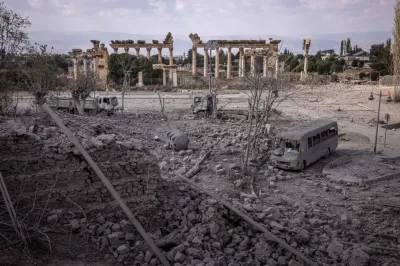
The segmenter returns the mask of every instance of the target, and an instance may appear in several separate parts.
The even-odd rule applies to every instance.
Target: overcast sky
[[[303,34],[318,34],[347,32],[391,30],[393,23],[394,6],[395,0],[3,0],[8,7],[21,14],[29,17],[33,25],[30,30],[83,31],[91,30],[140,34],[159,34],[164,35],[169,31],[176,35],[186,35],[197,32],[200,36],[246,34],[274,34],[284,36],[297,36]]]

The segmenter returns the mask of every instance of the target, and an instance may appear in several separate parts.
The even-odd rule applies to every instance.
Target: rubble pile
[[[55,127],[35,129],[35,133],[24,131],[22,127],[16,132],[2,135],[0,139],[0,169],[9,190],[15,195],[19,195],[26,200],[45,200],[49,197],[49,204],[58,204],[67,202],[66,197],[84,206],[108,203],[112,198],[93,170],[70,141]],[[134,139],[125,139],[114,134],[103,134],[94,137],[84,136],[88,138],[79,137],[82,144],[107,176],[120,195],[128,201],[132,199],[146,195],[154,196],[164,189],[159,185],[160,177],[160,170],[150,154],[145,150],[140,140]]]
[[[163,250],[168,260],[175,266],[188,265],[305,265],[303,262],[274,242],[269,241],[264,234],[257,231],[248,223],[213,199],[179,182],[175,183],[168,182],[166,196],[159,198],[160,203],[151,213],[139,214],[138,218],[154,240],[157,246]],[[368,245],[378,240],[371,236],[365,237],[359,231],[363,225],[342,215],[338,217],[323,212],[315,206],[300,207],[298,203],[292,203],[279,198],[272,201],[269,207],[258,199],[244,198],[240,201],[226,197],[225,198],[244,213],[248,215],[291,246],[322,265],[352,265],[356,266],[379,265],[382,252],[371,249]],[[96,244],[104,256],[104,260],[110,263],[117,262],[126,265],[161,265],[129,221],[112,212],[108,213],[103,211],[87,221],[82,218],[59,219],[62,225],[76,233],[90,236],[90,241]],[[48,223],[54,222],[54,214],[48,217]]]

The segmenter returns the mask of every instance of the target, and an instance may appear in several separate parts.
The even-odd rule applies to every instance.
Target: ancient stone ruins
[[[213,40],[208,41],[213,42],[217,44],[215,50],[216,51],[215,58],[215,77],[219,78],[219,50],[223,48],[227,48],[228,52],[227,75],[227,79],[232,78],[232,54],[231,52],[233,48],[238,48],[240,52],[239,67],[239,77],[245,76],[245,56],[251,56],[251,71],[254,75],[254,63],[256,57],[263,57],[263,75],[266,77],[268,73],[277,73],[278,69],[278,48],[279,40],[274,40],[267,44],[265,40]],[[192,75],[196,77],[196,57],[198,48],[204,48],[204,77],[208,77],[208,48],[206,48],[206,42],[203,42],[197,34],[190,34],[189,37],[193,43],[192,50]]]
[[[108,72],[108,68],[109,54],[107,49],[103,43],[101,45],[99,40],[90,40],[93,44],[93,48],[89,49],[85,52],[80,49],[72,49],[72,52],[69,52],[69,54],[72,58],[73,64],[73,75],[76,80],[78,73],[78,65],[80,60],[83,60],[84,68],[84,72],[86,73],[88,69],[88,62],[92,70],[98,74],[101,79],[105,81],[107,78]]]
[[[92,91],[81,97],[64,88],[32,96],[28,92],[18,91],[12,100],[14,112],[0,117],[0,265],[99,266],[113,265],[234,266],[400,266],[400,181],[400,107],[395,95],[396,88],[369,83],[365,85],[333,80],[306,72],[312,40],[303,39],[304,71],[300,73],[285,72],[278,59],[279,40],[203,40],[196,34],[190,34],[193,52],[191,66],[176,66],[173,61],[174,41],[170,32],[164,41],[113,40],[110,45],[116,54],[122,48],[127,54],[132,47],[140,57],[140,49],[145,48],[150,60],[152,48],[158,51],[157,63],[152,66],[163,71],[163,85],[145,85],[142,72],[138,72],[138,86]],[[73,61],[72,78],[78,79],[78,72],[94,70],[103,81],[107,80],[110,57],[106,47],[97,40],[92,40],[93,47],[87,50],[73,49],[69,54]],[[204,75],[197,76],[197,55],[198,49],[204,49]],[[218,52],[226,48],[228,52],[225,79]],[[169,49],[169,63],[163,64],[162,49]],[[214,71],[210,71],[210,51],[215,53]],[[232,52],[236,48],[239,52],[239,60],[232,63]],[[36,101],[41,95],[44,103]]]

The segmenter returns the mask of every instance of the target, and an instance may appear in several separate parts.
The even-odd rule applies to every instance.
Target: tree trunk
[[[122,93],[122,108],[121,106],[122,110],[122,114],[124,111],[124,104],[125,92],[125,88],[123,88]]]
[[[39,113],[39,118],[36,122],[35,124],[38,125],[50,125],[51,119],[43,107],[43,105],[45,102],[44,96],[37,96],[35,97]]]
[[[216,119],[217,117],[218,110],[217,107],[217,96],[215,91],[212,95],[213,103],[213,119]]]
[[[84,107],[82,108],[81,104],[82,104],[79,98],[79,96],[74,96],[72,97],[75,104],[76,109],[77,109],[79,114],[82,115],[84,114]]]

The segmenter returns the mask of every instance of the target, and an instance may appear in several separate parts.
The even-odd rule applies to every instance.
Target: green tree
[[[351,66],[355,68],[357,68],[359,64],[359,60],[357,59],[356,59],[352,61]]]
[[[370,51],[371,63],[371,68],[375,70],[382,75],[386,75],[393,74],[393,60],[391,52],[391,40],[389,39],[385,42],[387,43],[375,44],[371,45]]]
[[[125,53],[123,54],[113,54],[110,56],[109,65],[108,82],[113,82],[116,84],[122,85],[124,81],[124,72],[123,68],[120,63],[122,59],[122,61],[129,62],[131,69],[130,80],[137,80],[138,73],[142,71],[143,75],[144,83],[147,85],[150,79],[158,79],[162,78],[162,70],[154,70],[152,66],[152,62],[146,58],[142,57],[137,57],[133,55]],[[123,58],[128,57],[130,58]]]
[[[352,51],[351,43],[351,39],[349,38],[347,38],[346,43],[346,51],[347,53],[351,53]]]
[[[394,43],[393,48],[393,63],[394,67],[393,71],[394,75],[400,75],[400,0],[396,0],[395,10],[395,14],[393,32],[393,39]]]
[[[340,56],[343,56],[344,52],[344,42],[342,39],[340,49]]]

